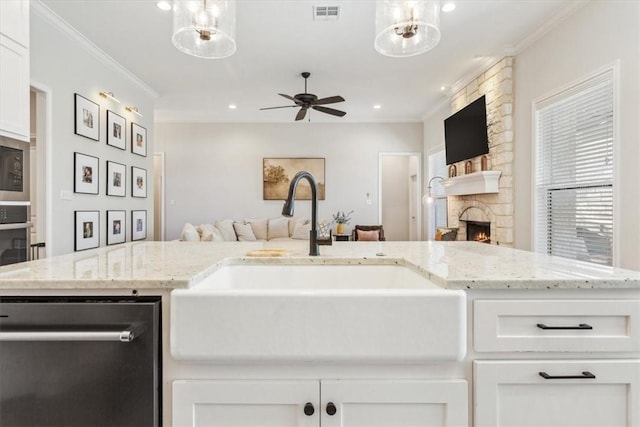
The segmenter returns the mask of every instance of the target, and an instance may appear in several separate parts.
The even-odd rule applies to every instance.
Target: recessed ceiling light
[[[231,109],[235,109],[238,107],[234,104],[229,104],[228,108]]]
[[[446,2],[442,5],[442,9],[441,10],[446,13],[455,10],[456,6],[455,3],[451,2]]]
[[[381,105],[379,104],[377,104],[372,107],[375,109],[381,109]]]
[[[165,0],[161,1],[158,1],[156,4],[157,7],[162,10],[167,11],[171,10],[172,7],[170,2]]]
[[[441,86],[440,89],[441,91],[445,91],[446,90],[446,86]]]

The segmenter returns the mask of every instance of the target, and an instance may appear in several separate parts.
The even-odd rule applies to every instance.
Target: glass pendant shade
[[[173,30],[172,41],[175,47],[185,53],[202,58],[224,58],[230,56],[236,51],[235,32],[235,0],[173,0]]]
[[[388,0],[377,0],[376,5],[376,16],[375,27],[376,35],[374,44],[376,51],[384,55],[394,57],[406,57],[421,54],[433,48],[439,43],[441,36],[439,27],[440,15],[440,1],[410,1]]]

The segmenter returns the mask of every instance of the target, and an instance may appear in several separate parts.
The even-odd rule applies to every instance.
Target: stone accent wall
[[[499,182],[499,193],[458,196],[449,196],[448,201],[448,227],[459,227],[458,240],[466,240],[466,226],[461,214],[471,207],[478,208],[485,212],[486,217],[493,219],[491,226],[491,243],[512,247],[514,239],[514,210],[513,165],[514,158],[513,109],[513,71],[514,61],[513,57],[505,57],[463,88],[455,93],[452,100],[452,114],[486,94],[489,147],[487,170],[498,170],[502,172]],[[481,157],[472,158],[474,173],[481,170]],[[465,173],[465,161],[456,163],[458,177]]]

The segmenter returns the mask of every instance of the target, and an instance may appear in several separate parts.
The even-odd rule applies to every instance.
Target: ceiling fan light
[[[236,50],[235,0],[199,0],[195,1],[173,0],[173,29],[172,42],[176,48],[185,53],[201,58],[216,59],[225,58],[232,55]]]
[[[440,21],[440,1],[411,1],[389,0],[376,0],[376,18],[375,27],[376,35],[374,44],[375,50],[384,55],[394,57],[408,57],[423,53],[433,48],[439,43],[441,36],[439,27]]]

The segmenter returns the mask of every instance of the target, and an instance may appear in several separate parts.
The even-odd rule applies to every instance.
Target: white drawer
[[[551,352],[640,352],[640,300],[569,300],[475,300],[474,305],[474,349],[479,352],[513,352],[528,351]]]

